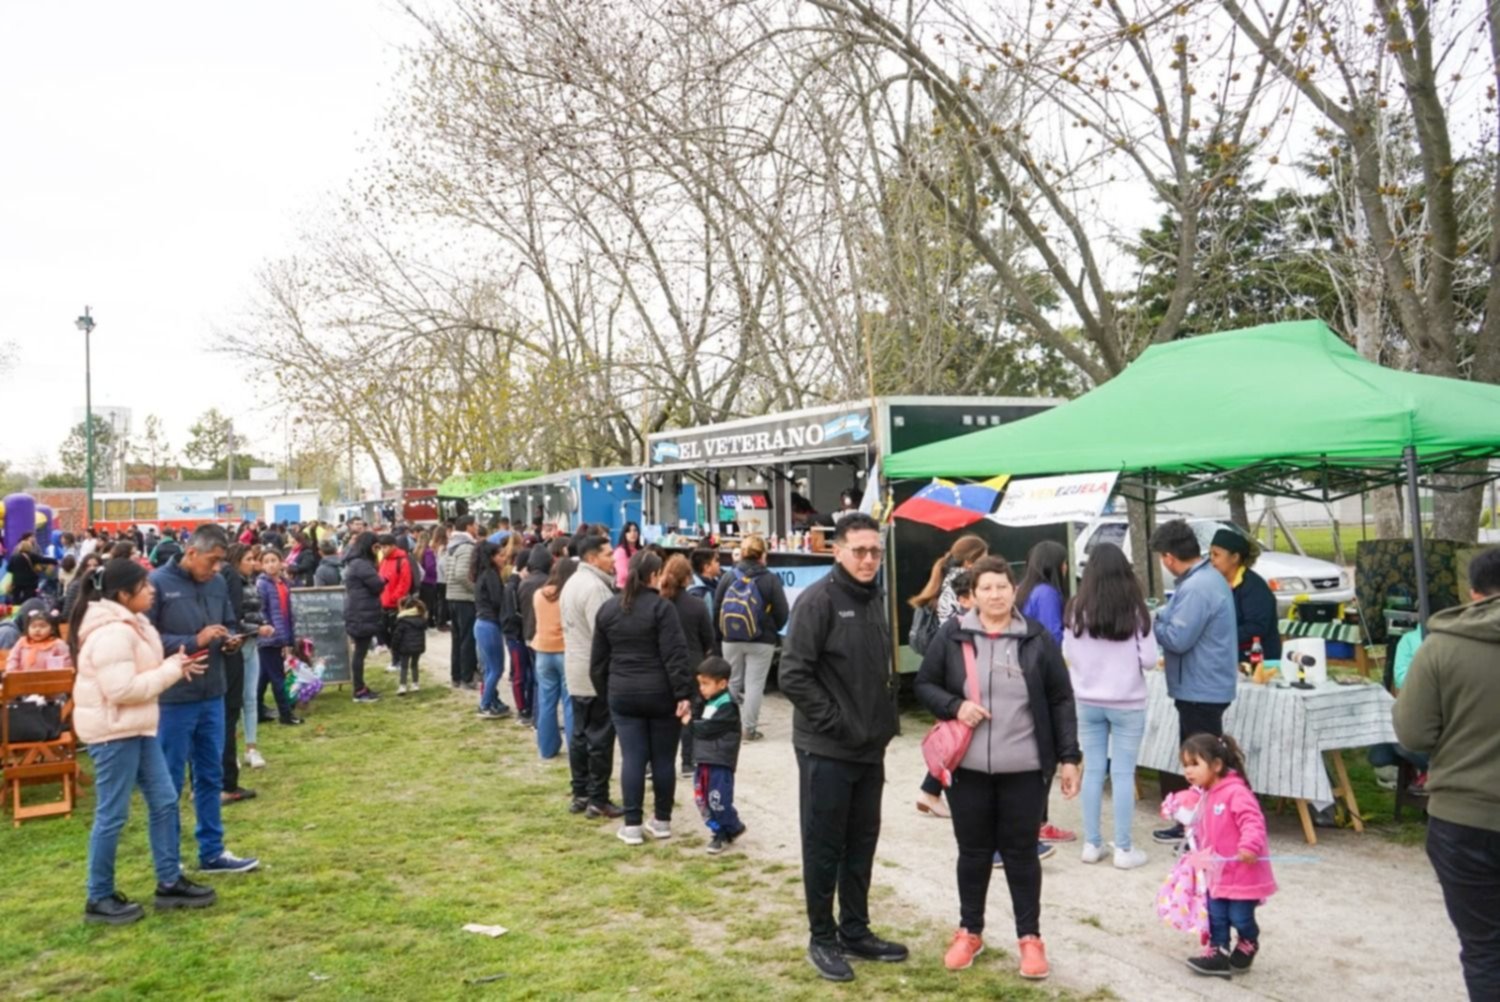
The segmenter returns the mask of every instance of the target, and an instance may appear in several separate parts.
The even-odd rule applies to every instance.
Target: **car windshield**
[[[1097,546],[1102,543],[1111,543],[1123,549],[1128,531],[1128,523],[1106,523],[1101,525],[1087,543],[1085,549],[1085,556],[1090,555]]]

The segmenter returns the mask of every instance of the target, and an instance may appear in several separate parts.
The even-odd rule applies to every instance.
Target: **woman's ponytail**
[[[81,647],[80,630],[88,606],[102,596],[102,581],[103,569],[102,565],[82,575],[79,593],[72,608],[68,623],[69,630],[68,643],[73,664],[77,666]]]
[[[81,627],[89,606],[94,602],[104,598],[115,598],[121,594],[134,594],[148,578],[148,572],[137,562],[128,558],[112,558],[89,572],[82,575],[79,593],[69,617],[69,634],[68,643],[74,664],[78,664],[79,654],[82,642]]]

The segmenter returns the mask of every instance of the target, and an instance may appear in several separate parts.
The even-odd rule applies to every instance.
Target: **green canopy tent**
[[[892,455],[884,463],[889,478],[1025,476],[1113,470],[1161,483],[1172,497],[1186,497],[1233,488],[1271,495],[1327,501],[1405,480],[1408,486],[1416,560],[1425,567],[1416,487],[1420,478],[1500,455],[1500,386],[1397,371],[1365,360],[1318,320],[1269,325],[1188,339],[1149,348],[1119,376],[1074,401],[1020,421]],[[1489,480],[1489,474],[1477,474],[1472,484],[1430,484],[1437,490],[1456,490]],[[1424,621],[1427,607],[1425,575],[1417,575]]]

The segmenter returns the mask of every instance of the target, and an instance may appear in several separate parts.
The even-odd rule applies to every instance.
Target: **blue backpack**
[[[718,613],[719,631],[723,640],[731,642],[753,642],[761,630],[761,625],[765,612],[765,601],[753,578],[734,570],[734,577],[726,591]]]

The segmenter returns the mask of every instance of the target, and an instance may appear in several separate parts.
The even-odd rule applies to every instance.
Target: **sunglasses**
[[[883,547],[875,546],[877,547],[843,547],[859,561],[873,560],[878,561],[883,557],[885,551]]]

